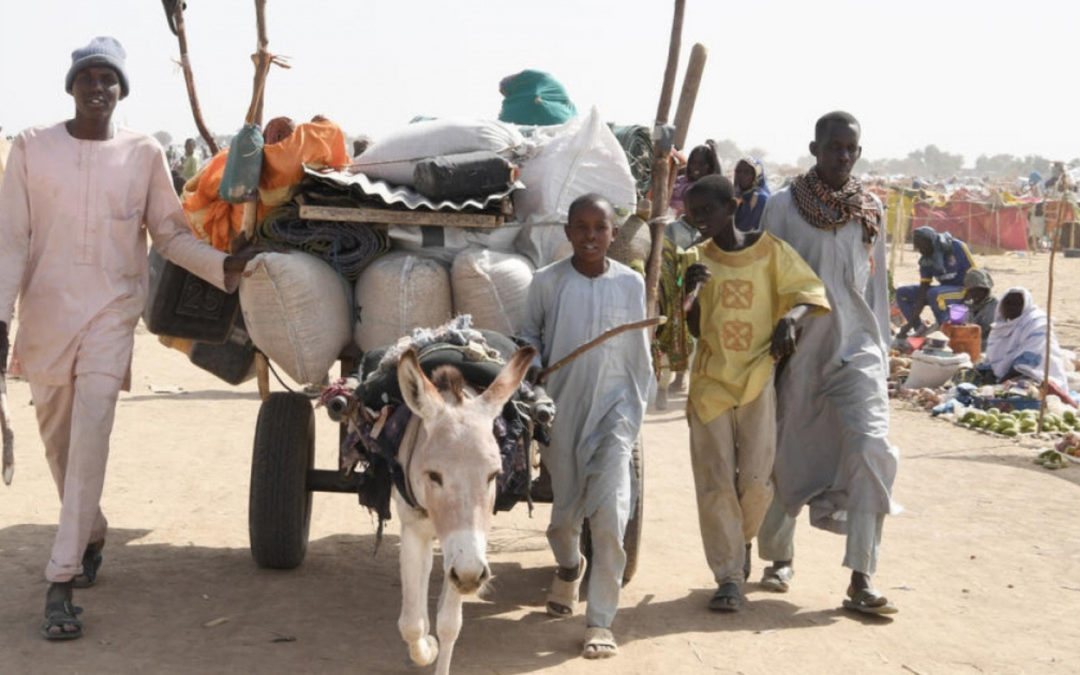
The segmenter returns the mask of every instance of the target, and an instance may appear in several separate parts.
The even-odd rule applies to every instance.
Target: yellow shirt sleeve
[[[792,247],[785,242],[778,240],[781,252],[777,257],[776,276],[776,293],[779,300],[780,317],[795,306],[801,304],[812,305],[810,315],[815,316],[828,313],[831,309],[823,283],[810,267]]]

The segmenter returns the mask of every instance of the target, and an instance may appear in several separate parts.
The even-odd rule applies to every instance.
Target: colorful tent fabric
[[[351,162],[346,146],[344,134],[339,126],[328,120],[299,124],[291,135],[280,142],[264,146],[262,174],[259,184],[259,202],[256,215],[260,221],[270,209],[288,202],[293,197],[297,187],[304,175],[304,165],[342,168]],[[242,230],[243,204],[230,204],[220,199],[218,193],[227,159],[228,147],[210,159],[200,172],[184,186],[182,201],[191,226],[197,236],[220,250],[228,250],[231,240]]]
[[[499,117],[500,121],[524,125],[552,125],[563,124],[578,114],[577,110],[562,84],[548,73],[532,70],[526,70],[504,78],[500,83],[500,92],[504,97]]]
[[[944,202],[919,201],[915,203],[912,227],[929,226],[939,232],[946,232],[974,247],[1013,250],[1027,250],[1028,214],[1031,205],[1027,203],[1011,204],[1001,204],[954,198]]]

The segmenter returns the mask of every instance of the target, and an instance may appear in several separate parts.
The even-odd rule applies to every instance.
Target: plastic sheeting
[[[1031,204],[996,204],[985,202],[953,199],[943,203],[915,202],[912,229],[923,226],[929,226],[940,232],[947,232],[964,241],[971,247],[1013,250],[1027,250],[1028,216]]]

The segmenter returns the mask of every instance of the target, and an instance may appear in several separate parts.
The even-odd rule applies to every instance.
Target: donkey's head
[[[493,432],[493,422],[520,384],[536,352],[531,346],[516,352],[491,385],[480,396],[473,396],[466,388],[460,372],[448,366],[433,372],[434,383],[422,372],[415,352],[411,349],[401,356],[398,368],[398,378],[404,401],[422,422],[422,429],[406,463],[407,479],[417,503],[427,511],[442,546],[445,576],[463,593],[473,593],[491,576],[486,560],[486,539],[490,528],[496,493],[496,477],[502,472],[502,463]]]

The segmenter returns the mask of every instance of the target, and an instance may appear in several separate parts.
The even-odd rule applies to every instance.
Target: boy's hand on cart
[[[544,380],[543,372],[543,368],[537,365],[531,365],[528,369],[525,377],[526,381],[533,385],[542,385]]]
[[[226,276],[242,274],[249,261],[259,254],[271,250],[264,244],[258,243],[248,240],[241,235],[231,241],[231,254],[226,257],[223,264]]]

